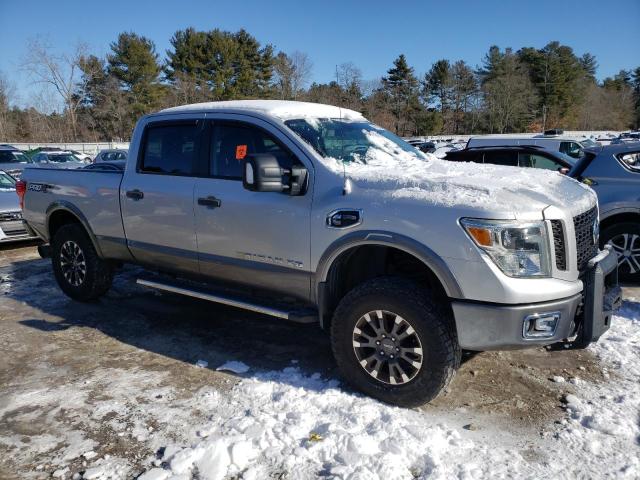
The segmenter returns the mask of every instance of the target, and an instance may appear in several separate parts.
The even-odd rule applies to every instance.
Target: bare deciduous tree
[[[310,80],[312,68],[312,63],[307,54],[299,51],[295,51],[289,55],[281,52],[277,55],[274,62],[274,85],[281,99],[290,99],[295,100],[304,89]]]
[[[70,125],[72,140],[77,140],[77,115],[78,109],[83,101],[88,80],[81,77],[80,63],[87,50],[85,44],[78,44],[72,52],[58,55],[54,53],[49,45],[40,39],[30,40],[27,56],[22,67],[27,71],[36,83],[47,85],[55,91],[60,98],[64,107],[64,113],[67,117]]]

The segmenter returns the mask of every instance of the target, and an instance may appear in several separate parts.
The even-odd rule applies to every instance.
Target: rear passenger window
[[[640,152],[634,152],[630,153],[625,153],[618,156],[619,160],[623,163],[624,166],[631,170],[636,172],[640,172]]]
[[[504,151],[506,152],[486,152],[484,155],[484,163],[508,166],[518,166],[518,157],[516,152]]]
[[[282,168],[289,168],[298,161],[273,138],[262,130],[247,124],[219,124],[214,126],[211,141],[210,176],[238,180],[242,179],[242,161],[246,156],[257,153],[268,153],[274,155]]]
[[[143,158],[139,169],[144,172],[180,175],[189,175],[195,172],[196,154],[197,124],[181,124],[148,126],[146,132]]]

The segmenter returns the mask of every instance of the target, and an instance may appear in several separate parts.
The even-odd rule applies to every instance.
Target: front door
[[[121,206],[127,244],[131,252],[138,261],[151,267],[173,271],[198,272],[197,247],[194,222],[193,203],[200,131],[203,121],[159,121],[148,124],[143,132],[138,163],[135,172],[131,169],[125,174],[121,188]]]
[[[208,144],[209,171],[207,177],[196,179],[195,194],[195,221],[201,273],[211,277],[283,293],[293,297],[308,299],[310,290],[310,230],[311,188],[304,195],[292,196],[286,193],[254,192],[243,189],[241,163],[244,157],[253,153],[272,153],[284,169],[300,162],[297,157],[301,152],[281,133],[265,122],[249,117],[242,121],[217,120],[209,122],[203,147]]]

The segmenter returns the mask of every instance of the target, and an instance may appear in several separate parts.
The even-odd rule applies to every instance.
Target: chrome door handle
[[[144,197],[144,193],[138,189],[134,189],[134,190],[127,191],[126,194],[127,197],[137,201],[138,200],[142,199]]]
[[[208,196],[206,197],[202,197],[197,199],[197,201],[198,205],[205,206],[209,208],[217,208],[221,207],[221,200],[213,196]]]

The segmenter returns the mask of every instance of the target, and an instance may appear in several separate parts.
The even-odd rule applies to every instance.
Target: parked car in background
[[[415,142],[409,143],[424,153],[433,153],[436,149],[436,143],[431,141],[418,141],[420,142]]]
[[[106,150],[101,150],[95,158],[94,163],[104,162],[108,162],[120,160],[126,160],[128,155],[128,150],[124,149],[104,149]]]
[[[539,146],[549,150],[557,151],[576,159],[580,158],[584,149],[597,146],[597,142],[585,137],[578,137],[566,136],[558,131],[553,131],[545,134],[530,136],[508,135],[489,135],[474,137],[470,138],[467,143],[467,148],[473,147],[492,146],[509,146],[513,145],[524,146]]]
[[[614,145],[619,144],[634,143],[640,141],[640,132],[624,132],[610,142]]]
[[[4,171],[17,178],[21,176],[22,171],[25,167],[33,164],[32,160],[20,150],[10,145],[2,144],[4,145],[0,145],[0,170]]]
[[[575,159],[556,151],[549,150],[536,146],[505,146],[503,147],[476,147],[449,151],[444,158],[447,160],[469,162],[494,164],[499,165],[537,168],[558,171],[562,173],[567,173],[576,163]]]
[[[16,179],[4,171],[0,170],[0,243],[3,243],[22,240],[37,239],[38,237],[29,229],[25,225],[22,220],[22,214],[20,206],[19,198],[16,194]]]
[[[90,163],[93,161],[93,157],[90,155],[86,153],[80,152],[76,150],[69,150],[73,155],[82,161],[86,163]]]
[[[568,174],[588,185],[596,191],[599,201],[600,225],[600,246],[610,245],[618,255],[619,275],[622,280],[636,282],[640,282],[640,142],[594,148],[585,150],[585,155]]]
[[[52,151],[42,151],[33,156],[33,167],[61,168],[70,169],[85,167],[85,163],[76,157],[72,152],[63,150],[56,150]]]

